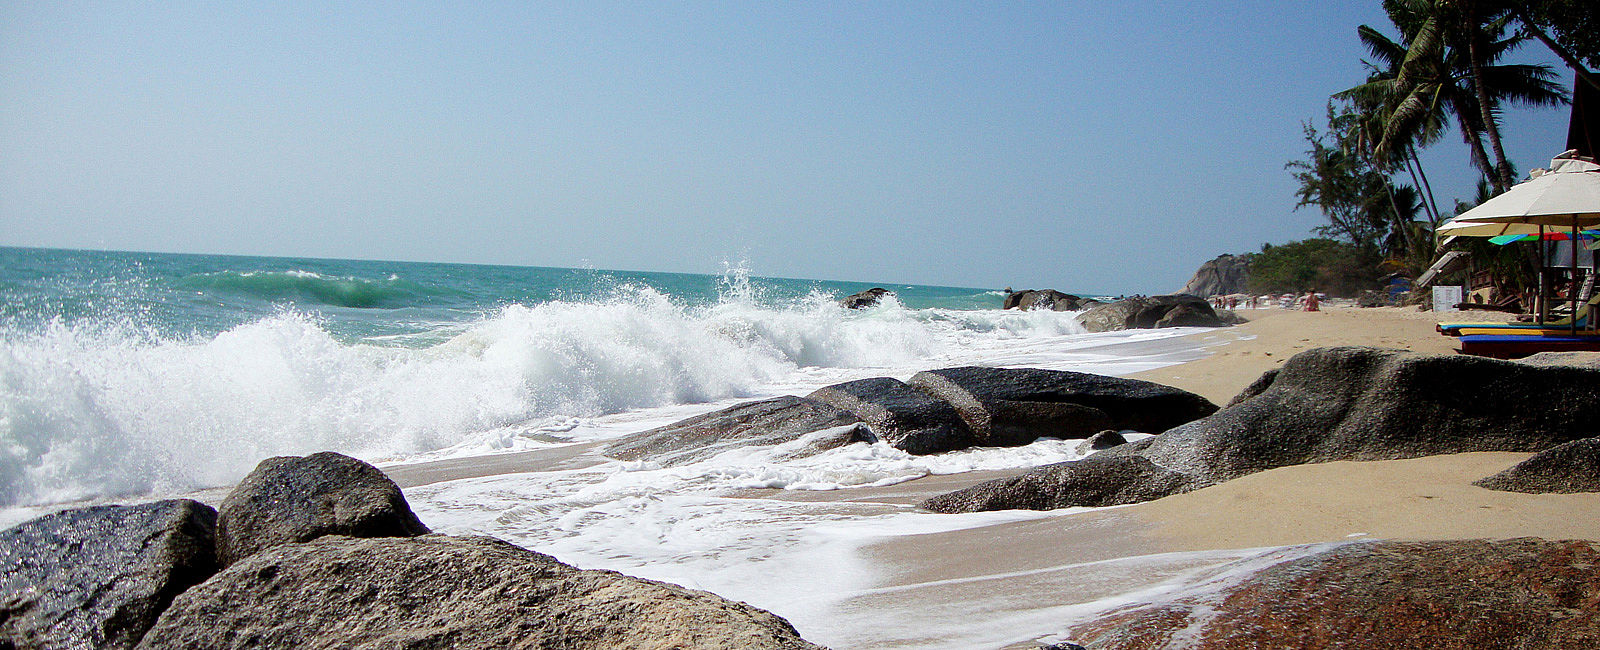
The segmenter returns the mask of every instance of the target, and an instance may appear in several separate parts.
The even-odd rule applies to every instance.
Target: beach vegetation
[[[1260,252],[1251,255],[1248,291],[1253,294],[1301,293],[1314,290],[1336,296],[1352,296],[1375,285],[1379,276],[1382,259],[1373,248],[1325,237],[1318,237],[1279,245],[1263,244]]]
[[[1357,36],[1367,52],[1365,81],[1333,94],[1323,122],[1303,125],[1308,147],[1305,158],[1286,164],[1298,183],[1296,208],[1317,207],[1328,220],[1315,233],[1326,240],[1308,240],[1272,249],[1314,242],[1318,244],[1273,253],[1279,258],[1256,259],[1251,280],[1290,292],[1314,275],[1315,255],[1333,254],[1329,241],[1349,246],[1345,260],[1361,260],[1414,275],[1430,265],[1437,252],[1433,232],[1447,217],[1441,211],[1418,152],[1442,141],[1455,129],[1484,182],[1484,199],[1509,189],[1517,175],[1500,142],[1504,106],[1560,106],[1571,96],[1552,67],[1507,60],[1529,42],[1543,43],[1574,71],[1580,83],[1594,82],[1588,67],[1600,63],[1600,43],[1592,36],[1600,26],[1600,2],[1567,0],[1511,2],[1504,0],[1382,0],[1390,26],[1359,25]],[[1530,267],[1516,254],[1485,245],[1470,247],[1479,269],[1495,269],[1498,285],[1523,286]]]

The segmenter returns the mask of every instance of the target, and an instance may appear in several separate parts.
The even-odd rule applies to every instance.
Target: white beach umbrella
[[[1490,237],[1515,234],[1543,236],[1548,232],[1564,230],[1568,231],[1576,249],[1579,229],[1600,225],[1600,164],[1569,150],[1552,160],[1550,171],[1535,170],[1528,180],[1441,225],[1436,231],[1441,236],[1461,236]],[[1540,270],[1540,295],[1545,296],[1544,274]],[[1577,254],[1573,254],[1573,278],[1577,276]],[[1540,321],[1546,320],[1547,314],[1541,305]],[[1577,318],[1573,318],[1573,326],[1575,330]]]
[[[1436,232],[1442,236],[1464,236],[1487,237],[1511,234],[1538,234],[1555,229],[1577,229],[1600,225],[1600,164],[1569,152],[1553,160],[1550,171],[1532,174],[1532,178],[1441,225]]]

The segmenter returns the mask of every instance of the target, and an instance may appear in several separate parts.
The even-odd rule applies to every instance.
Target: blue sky
[[[1357,24],[1387,25],[1378,2],[922,3],[905,2],[707,3],[38,3],[0,2],[0,245],[466,262],[704,272],[741,259],[760,275],[870,281],[1155,293],[1176,289],[1204,259],[1307,236],[1323,219],[1313,210],[1294,211],[1293,182],[1283,165],[1304,151],[1301,122],[1321,117],[1328,95],[1363,79]],[[1507,154],[1521,170],[1545,164],[1565,143],[1566,109],[1506,112]],[[1470,194],[1475,177],[1454,133],[1424,156],[1441,204]],[[1529,45],[1517,60],[1555,63],[1544,50]]]

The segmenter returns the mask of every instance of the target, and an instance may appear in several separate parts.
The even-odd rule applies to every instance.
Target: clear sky
[[[758,275],[910,283],[1154,293],[1175,290],[1205,259],[1307,236],[1323,219],[1315,210],[1292,211],[1294,183],[1282,166],[1305,150],[1300,123],[1321,117],[1329,94],[1363,80],[1357,25],[1388,26],[1377,0],[1310,2],[890,2],[128,3],[0,1],[0,245],[464,262],[703,272],[743,259]],[[1543,165],[1565,144],[1566,110],[1507,111],[1507,154],[1521,170]],[[1453,134],[1425,156],[1441,205],[1469,194],[1474,181],[1461,140]],[[1555,62],[1535,43],[1516,55],[1523,62]]]

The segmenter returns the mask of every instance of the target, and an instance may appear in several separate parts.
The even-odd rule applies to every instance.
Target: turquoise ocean
[[[1086,333],[1072,312],[1001,310],[1002,290],[768,278],[736,264],[715,275],[422,263],[0,248],[0,528],[67,507],[187,496],[213,504],[264,458],[333,450],[370,461],[396,475],[434,476],[406,484],[406,499],[437,533],[494,536],[586,568],[605,568],[713,592],[777,612],[812,640],[837,648],[915,647],[926,648],[1013,647],[1061,629],[1081,605],[1022,596],[1034,581],[1081,574],[1079,566],[1013,573],[1001,570],[909,589],[870,550],[902,539],[1072,513],[1033,511],[939,515],[902,504],[850,496],[932,475],[1013,470],[1082,458],[1081,441],[1044,438],[1024,446],[914,456],[881,442],[857,442],[814,454],[798,453],[825,429],[779,445],[731,445],[690,464],[604,458],[604,442],[748,400],[809,393],[832,383],[960,365],[1049,368],[1119,375],[1186,361],[1206,354],[1185,328]],[[837,299],[877,284],[895,295],[872,308],[844,310]],[[992,586],[944,596],[945,582]],[[1192,559],[1206,567],[1236,558],[1227,553]],[[801,498],[815,491],[831,491],[837,499]],[[1133,576],[1146,559],[1126,559]]]
[[[0,248],[0,506],[40,504],[132,494],[161,494],[229,484],[264,457],[333,449],[381,462],[465,446],[481,451],[519,447],[574,422],[611,414],[769,394],[836,370],[904,367],[988,339],[1078,332],[1071,322],[1000,313],[1001,292],[991,289],[885,284],[896,296],[877,308],[855,311],[838,308],[836,300],[875,283],[765,278],[732,264],[720,275],[428,263]]]

